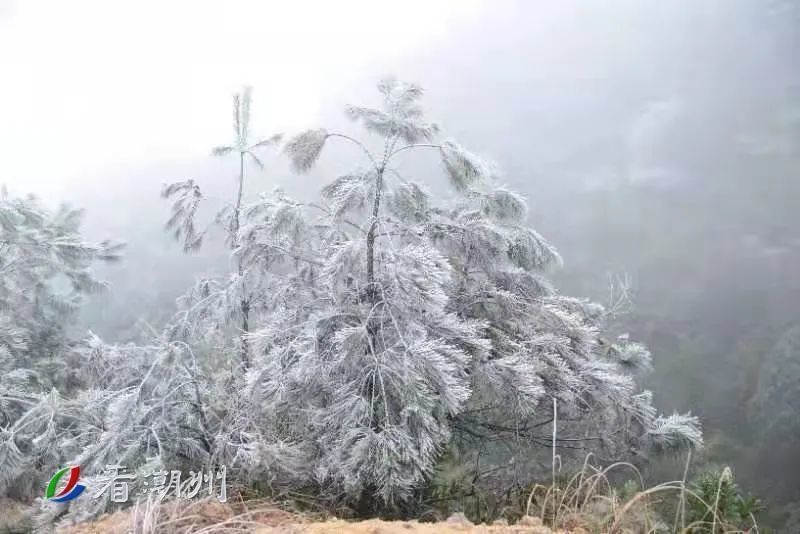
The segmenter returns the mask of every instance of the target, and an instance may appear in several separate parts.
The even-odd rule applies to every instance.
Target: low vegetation
[[[643,489],[641,475],[634,465],[622,463],[602,468],[592,465],[587,458],[581,469],[569,477],[560,477],[555,484],[535,485],[526,494],[510,495],[503,503],[482,501],[478,495],[456,497],[431,507],[424,517],[411,520],[352,519],[355,511],[347,509],[324,510],[322,501],[314,496],[277,499],[238,498],[225,505],[211,498],[195,501],[162,501],[152,498],[139,502],[131,508],[102,517],[98,521],[62,528],[64,534],[124,533],[147,534],[155,533],[186,534],[193,532],[332,533],[428,533],[469,532],[535,534],[565,533],[580,534],[678,533],[685,534],[731,534],[759,532],[756,515],[763,509],[758,501],[741,493],[734,481],[730,470],[704,473],[693,482],[671,481]],[[614,485],[611,480],[620,474],[632,476],[625,482]],[[464,509],[469,513],[453,512],[454,507]]]

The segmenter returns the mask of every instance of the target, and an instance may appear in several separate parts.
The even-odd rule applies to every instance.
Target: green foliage
[[[755,523],[756,516],[766,509],[760,500],[748,494],[744,494],[735,481],[731,470],[727,467],[719,471],[710,471],[702,474],[691,486],[691,492],[687,500],[687,512],[688,524],[693,525],[694,532],[715,534],[732,528],[747,529]]]

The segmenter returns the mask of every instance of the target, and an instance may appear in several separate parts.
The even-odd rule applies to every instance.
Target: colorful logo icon
[[[51,478],[45,493],[45,498],[53,502],[65,502],[70,501],[76,498],[85,490],[85,486],[78,483],[80,472],[80,466],[73,466],[61,469]],[[56,489],[61,478],[69,471],[69,477],[66,486],[56,495]]]

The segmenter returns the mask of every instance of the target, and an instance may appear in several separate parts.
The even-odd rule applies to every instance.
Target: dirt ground
[[[214,510],[212,506],[204,506],[191,515],[194,529],[168,521],[157,531],[166,533],[202,531],[206,532],[249,531],[258,534],[471,534],[586,534],[584,530],[564,531],[554,531],[543,525],[538,518],[525,517],[512,526],[501,521],[491,525],[474,525],[458,513],[446,521],[435,523],[422,523],[415,521],[385,521],[376,519],[361,521],[348,521],[337,519],[316,522],[276,509],[255,511],[246,518],[240,515],[226,518],[217,515],[223,509]],[[132,531],[132,518],[129,510],[106,515],[93,522],[80,524],[57,530],[61,534],[126,534]]]
[[[421,523],[414,521],[385,521],[375,519],[364,521],[351,522],[340,520],[329,520],[324,522],[306,523],[287,523],[276,526],[253,526],[252,532],[256,534],[569,534],[564,531],[553,531],[548,527],[535,524],[496,525],[475,525],[464,523],[441,522],[437,523]],[[131,531],[129,517],[125,514],[119,513],[107,516],[96,522],[77,525],[60,531],[65,534],[126,534]],[[571,531],[576,534],[580,531]],[[169,532],[168,528],[163,532]]]
[[[414,521],[395,521],[389,522],[376,519],[356,522],[351,522],[336,520],[299,525],[286,525],[275,527],[268,527],[254,531],[259,534],[408,534],[465,534],[469,533],[502,534],[553,534],[554,532],[534,518],[525,518],[519,523],[515,525],[496,524],[492,525],[474,525],[459,518],[452,518],[446,522],[432,523],[421,523]]]
[[[130,508],[102,516],[96,520],[57,529],[57,534],[127,534],[131,532],[177,534],[196,532],[202,533],[251,532],[258,534],[481,534],[588,534],[587,530],[579,527],[569,530],[552,530],[543,524],[538,517],[526,516],[511,526],[503,519],[490,525],[474,525],[462,514],[454,514],[446,520],[435,523],[421,523],[417,521],[385,521],[377,519],[358,521],[349,521],[333,518],[322,519],[286,510],[269,501],[243,501],[234,505],[230,503],[222,504],[213,499],[192,502],[166,502],[148,510],[136,511]]]

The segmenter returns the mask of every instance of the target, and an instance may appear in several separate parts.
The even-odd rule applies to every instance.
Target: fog
[[[707,444],[699,462],[707,466],[731,465],[741,485],[767,501],[770,525],[800,525],[800,175],[800,4],[790,1],[562,2],[490,1],[394,2],[55,2],[0,0],[0,177],[15,194],[36,193],[49,205],[63,201],[86,210],[84,232],[89,239],[117,238],[129,243],[122,263],[98,268],[111,289],[91,299],[76,329],[91,329],[110,341],[130,341],[169,318],[174,301],[199,275],[227,268],[226,252],[186,254],[163,230],[170,206],[158,196],[162,183],[194,178],[212,195],[232,195],[238,163],[210,157],[210,148],[230,140],[230,95],[245,83],[253,86],[253,130],[259,137],[321,125],[347,131],[342,104],[372,102],[375,82],[387,74],[423,85],[425,112],[470,149],[496,162],[503,182],[528,197],[530,224],[560,250],[565,266],[553,274],[562,292],[607,302],[610,280],[626,279],[630,302],[614,326],[647,344],[654,354],[654,372],[645,379],[663,410],[691,411],[702,418]],[[345,147],[323,157],[316,171],[298,178],[279,152],[268,153],[248,198],[278,186],[300,197],[312,195],[355,154]],[[649,477],[680,477],[682,459],[655,458]],[[426,164],[404,166],[404,172],[425,182]],[[431,191],[444,195],[441,184],[430,182]]]

